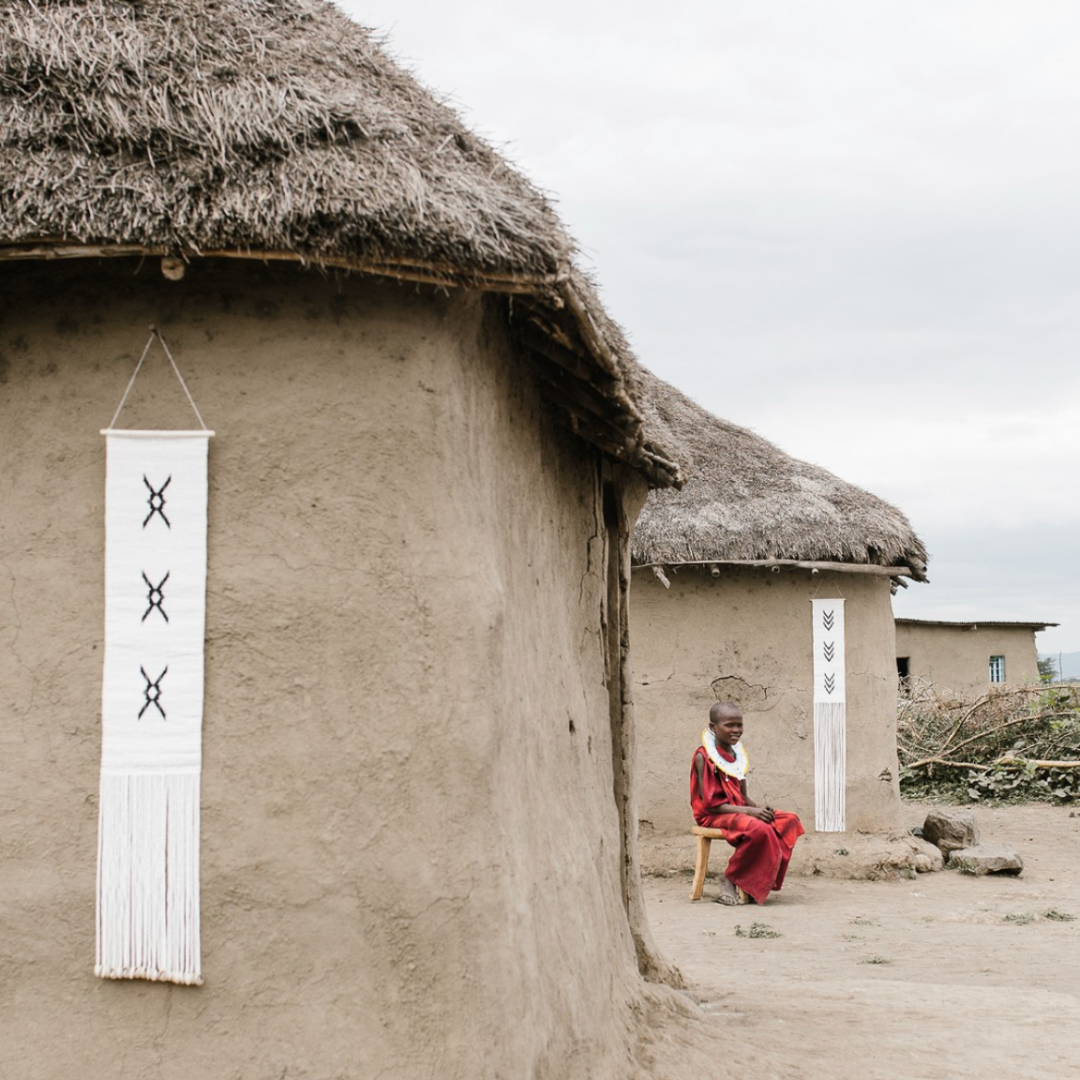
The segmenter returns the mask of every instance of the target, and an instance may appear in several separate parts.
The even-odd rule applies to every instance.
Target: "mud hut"
[[[644,828],[665,835],[685,831],[690,822],[687,791],[689,761],[713,700],[734,700],[745,710],[756,791],[774,805],[796,810],[810,826],[815,818],[814,685],[811,600],[843,598],[846,615],[846,828],[879,830],[897,824],[899,803],[895,737],[896,685],[892,589],[905,579],[925,580],[926,551],[903,515],[892,506],[817,467],[792,458],[758,435],[715,417],[669,385],[645,372],[639,375],[648,423],[671,443],[684,465],[687,481],[681,491],[653,491],[633,530],[631,621],[639,744],[639,799]]]
[[[1035,634],[1058,624],[1049,622],[960,621],[896,618],[897,670],[901,689],[915,685],[931,686],[942,693],[981,694],[994,686],[1034,684],[1039,682],[1038,655]]]
[[[629,526],[650,486],[676,483],[679,475],[633,404],[625,343],[572,263],[572,244],[544,197],[338,10],[320,0],[41,0],[0,5],[0,450],[2,454],[0,697],[5,774],[0,797],[2,1074],[52,1076],[626,1076],[642,1004],[660,996],[637,884],[626,641]],[[202,987],[94,979],[94,890],[102,665],[104,458],[101,436],[152,324],[162,333],[216,437],[210,451],[202,785]],[[155,345],[120,426],[190,426],[188,406]]]

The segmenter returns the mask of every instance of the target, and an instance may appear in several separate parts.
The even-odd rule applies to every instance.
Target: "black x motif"
[[[835,655],[835,642],[828,642],[823,645],[824,657],[827,662],[833,662]]]
[[[169,578],[171,571],[167,573],[157,585],[153,584],[143,571],[142,576],[148,588],[148,607],[143,616],[141,621],[145,621],[152,611],[156,609],[168,624],[169,618],[162,605],[164,599],[163,588]]]
[[[831,674],[826,674],[824,677],[824,687],[827,693],[831,695],[835,689],[835,675]]]
[[[168,666],[166,666],[156,680],[152,681],[141,665],[140,670],[146,683],[144,690],[145,703],[138,715],[138,719],[142,718],[143,714],[152,706],[158,710],[163,720],[167,719],[165,711],[160,701],[162,694],[160,685],[168,670]]]
[[[171,529],[171,524],[164,512],[165,500],[164,493],[171,482],[171,474],[160,489],[155,490],[144,473],[143,481],[150,493],[148,500],[147,500],[150,510],[143,523],[144,529],[156,513],[164,521],[167,527]]]
[[[827,612],[823,612],[823,625],[825,630],[830,631],[833,629],[834,621],[834,611],[831,610]]]

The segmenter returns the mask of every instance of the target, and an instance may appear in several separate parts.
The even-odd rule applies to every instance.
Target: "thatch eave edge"
[[[180,251],[170,246],[132,243],[86,244],[52,241],[37,241],[31,243],[0,246],[0,261],[45,261],[84,258],[135,257],[172,257],[187,262],[197,259],[223,258],[264,262],[294,262],[306,266],[348,270],[379,277],[441,287],[473,287],[494,292],[549,296],[569,279],[569,270],[543,275],[524,273],[496,273],[416,260],[379,258],[365,259],[357,257],[267,249],[224,249]]]
[[[924,576],[920,577],[911,566],[889,566],[867,563],[849,563],[822,561],[773,559],[757,560],[746,560],[717,558],[701,560],[671,560],[659,559],[633,563],[631,570],[662,568],[729,566],[768,569],[792,568],[808,570],[814,572],[834,572],[864,574],[892,577],[908,577],[921,582],[928,581]]]

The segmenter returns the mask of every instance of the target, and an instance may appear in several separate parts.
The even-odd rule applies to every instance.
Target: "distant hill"
[[[1062,669],[1059,677],[1066,679],[1080,679],[1080,652],[1069,652],[1060,654],[1054,653],[1043,653],[1039,652],[1039,659],[1052,659],[1057,666],[1059,655]]]

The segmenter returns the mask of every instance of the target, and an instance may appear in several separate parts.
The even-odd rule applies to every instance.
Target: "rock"
[[[912,859],[912,865],[917,873],[937,872],[944,868],[944,857],[940,849],[920,838],[913,837],[909,844],[916,849]]]
[[[948,860],[951,852],[964,848],[972,848],[979,845],[979,833],[973,812],[969,810],[953,808],[940,808],[931,811],[927,816],[922,827],[923,838],[937,846]]]
[[[977,875],[996,874],[1004,874],[1019,875],[1023,869],[1023,861],[1018,852],[1004,844],[982,844],[955,850],[949,856],[950,868]]]

